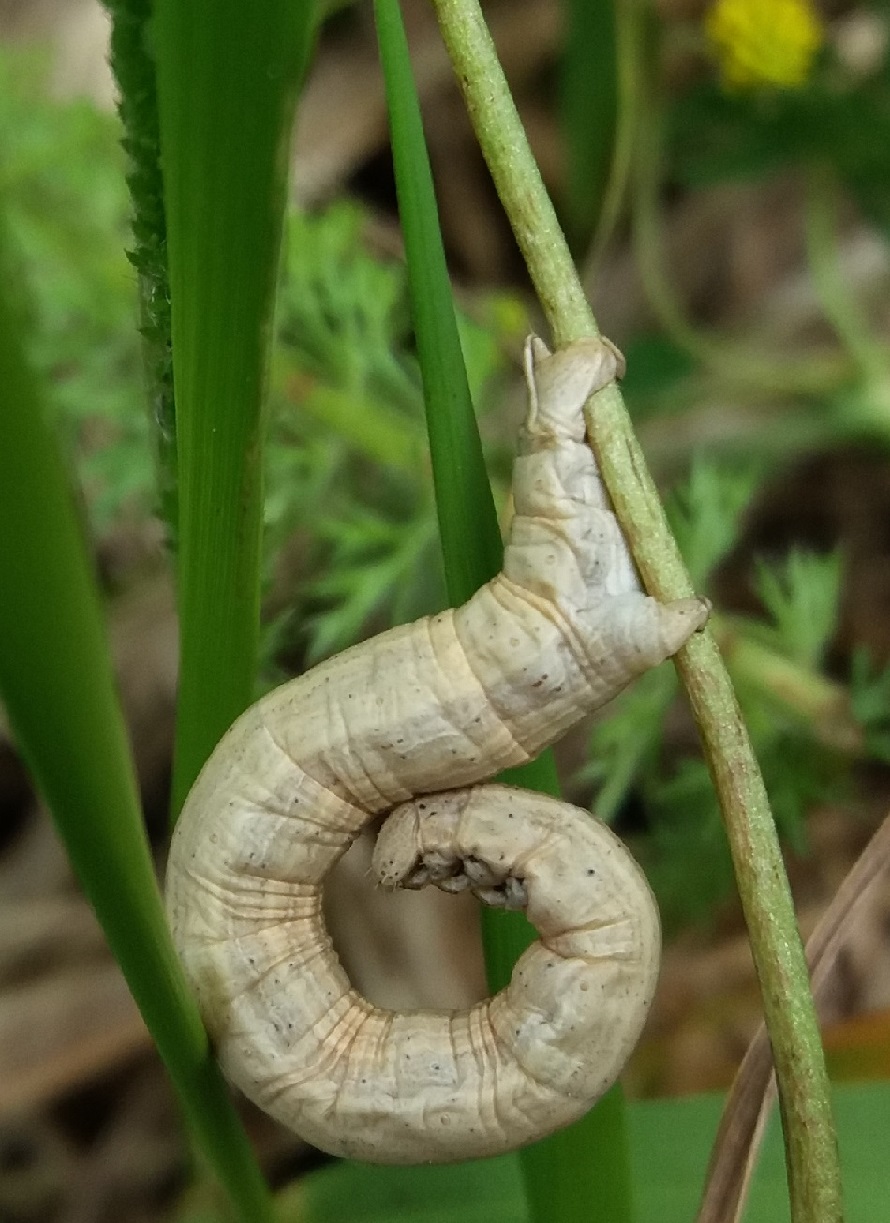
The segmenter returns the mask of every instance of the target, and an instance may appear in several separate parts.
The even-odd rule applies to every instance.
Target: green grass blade
[[[530,1223],[630,1223],[635,1217],[626,1104],[622,1088],[616,1084],[580,1122],[518,1153],[527,1195]]]
[[[580,250],[595,232],[605,197],[612,164],[617,116],[617,73],[615,0],[563,0],[566,29],[561,67],[561,116],[567,165],[564,208],[568,231],[575,249]]]
[[[454,605],[464,601],[500,568],[503,549],[463,363],[419,107],[398,0],[375,0],[375,15],[386,88],[400,216],[405,243],[409,283],[422,374],[448,593]],[[589,1223],[599,1217],[617,1223],[631,1218],[627,1145],[623,1125],[623,1097],[616,1089],[578,1125],[523,1152],[520,1157],[533,1219],[545,1223]],[[483,935],[490,988],[497,990],[507,983],[517,958],[535,935],[523,915],[498,913],[483,909]],[[548,753],[503,780],[554,794],[559,790],[552,754]],[[603,1201],[612,1213],[597,1216]]]
[[[205,759],[228,726],[253,698],[258,648],[264,410],[274,298],[288,178],[290,139],[297,92],[312,37],[315,5],[282,0],[253,5],[233,0],[157,0],[154,31],[170,272],[179,487],[178,585],[181,645],[181,678],[172,806],[177,811]]]
[[[375,0],[375,13],[391,130],[396,186],[405,245],[410,296],[423,383],[438,518],[448,594],[452,605],[460,605],[500,570],[503,552],[495,505],[490,488],[460,343],[421,118],[397,0]]]
[[[104,633],[99,603],[72,490],[37,387],[24,359],[20,310],[24,295],[0,233],[0,570],[4,576],[0,606],[0,688],[18,744],[50,808],[73,865],[173,1079],[194,1134],[245,1223],[269,1219],[267,1195],[182,977],[167,927],[140,814],[136,783]]]

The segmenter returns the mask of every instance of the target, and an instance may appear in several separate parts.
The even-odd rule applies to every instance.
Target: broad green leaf
[[[313,31],[315,4],[277,0],[251,7],[232,0],[157,0],[154,24],[171,295],[179,495],[178,578],[181,648],[181,680],[174,776],[173,812],[178,811],[198,771],[225,730],[252,700],[258,658],[262,466],[269,351],[296,97]]]

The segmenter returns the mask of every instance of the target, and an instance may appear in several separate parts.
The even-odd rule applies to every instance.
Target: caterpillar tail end
[[[665,657],[673,656],[689,639],[694,633],[704,627],[709,617],[712,607],[711,601],[703,597],[690,597],[676,600],[660,606],[659,626]]]

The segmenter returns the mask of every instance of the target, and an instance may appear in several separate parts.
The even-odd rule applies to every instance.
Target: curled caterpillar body
[[[269,694],[238,719],[208,761],[186,801],[171,847],[166,896],[176,945],[227,1076],[259,1105],[324,1150],[358,1159],[394,1163],[444,1161],[494,1154],[537,1139],[581,1116],[614,1080],[640,1032],[656,981],[659,939],[657,914],[645,881],[620,841],[587,814],[541,795],[477,783],[533,757],[642,672],[675,652],[707,616],[707,604],[694,598],[663,606],[643,594],[584,437],[583,403],[617,374],[620,358],[605,342],[587,340],[552,355],[534,338],[528,345],[529,412],[514,472],[515,514],[502,572],[463,606],[386,633],[351,649]],[[365,824],[388,811],[375,854],[377,877],[386,886],[472,887],[487,902],[526,908],[542,937],[519,961],[508,989],[467,1012],[397,1014],[373,1007],[353,990],[332,948],[321,915],[322,880]]]

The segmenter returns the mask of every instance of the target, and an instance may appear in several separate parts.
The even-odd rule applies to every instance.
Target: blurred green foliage
[[[152,500],[151,444],[148,414],[132,409],[142,401],[142,378],[133,271],[126,257],[129,206],[117,125],[87,102],[55,103],[47,101],[42,60],[33,53],[0,56],[0,182],[6,203],[8,229],[26,268],[33,306],[29,329],[31,362],[51,393],[50,408],[78,460],[96,528],[101,530],[126,510],[145,513]]]
[[[804,88],[763,93],[745,91],[727,92],[714,81],[705,81],[677,95],[669,108],[668,155],[677,180],[691,187],[700,187],[731,179],[753,181],[793,167],[823,160],[831,165],[867,217],[890,236],[890,198],[885,187],[890,178],[890,61],[885,53],[870,73],[854,74],[829,55]]]

